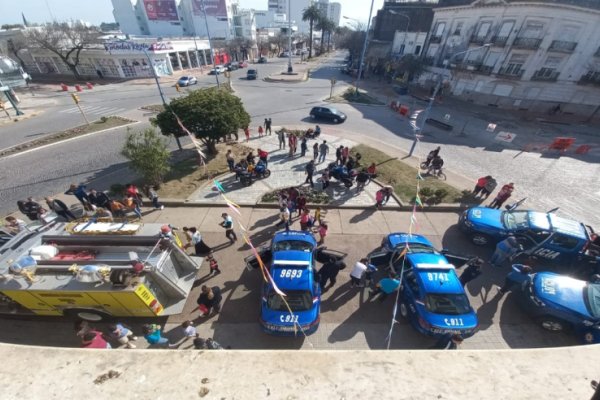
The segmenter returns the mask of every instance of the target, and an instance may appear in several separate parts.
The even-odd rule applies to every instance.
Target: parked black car
[[[335,123],[341,123],[345,121],[347,117],[344,113],[334,108],[330,107],[318,106],[320,107],[313,107],[310,112],[310,117],[314,119],[322,119],[329,120]]]
[[[258,59],[258,63],[261,64],[267,63],[267,58],[265,57],[261,57]]]
[[[239,69],[239,63],[237,62],[230,63],[232,62],[224,64],[227,71],[233,71]]]

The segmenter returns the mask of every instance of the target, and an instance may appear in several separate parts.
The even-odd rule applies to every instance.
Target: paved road
[[[579,157],[520,152],[519,148],[499,146],[485,130],[488,121],[470,116],[465,120],[467,136],[452,135],[429,128],[424,130],[425,136],[415,151],[415,155],[424,156],[433,146],[442,145],[442,154],[453,183],[468,189],[478,177],[489,174],[494,175],[500,183],[516,182],[515,199],[527,197],[530,208],[545,210],[560,207],[559,213],[600,227],[600,217],[594,208],[600,199],[600,158],[594,154]],[[0,160],[0,166],[4,170],[0,183],[9,193],[0,192],[0,212],[12,211],[15,200],[29,195],[40,196],[59,190],[72,179],[86,177],[81,171],[93,171],[96,179],[103,174],[100,170],[124,161],[118,153],[125,132],[117,130],[97,148],[95,144],[108,136],[90,137],[72,142],[61,150],[42,150],[11,159]],[[251,116],[254,129],[267,117],[271,117],[274,125],[292,125],[308,127],[314,124],[308,117],[308,110],[329,96],[330,76],[338,79],[337,92],[345,90],[344,81],[350,79],[339,71],[342,60],[340,56],[324,60],[314,68],[309,81],[302,83],[267,83],[260,80],[248,81],[243,78],[244,70],[234,72],[232,81],[237,92]],[[348,114],[348,121],[339,127],[321,123],[324,130],[333,134],[345,135],[356,142],[367,142],[400,157],[405,156],[412,144],[412,130],[408,120],[382,106],[338,104],[338,108]],[[134,108],[144,103],[158,103],[156,90],[151,85],[115,84],[115,90],[106,90],[97,95],[99,101],[93,104],[99,107]],[[40,118],[33,119],[2,129],[1,139],[36,134],[39,130],[59,127],[55,119],[74,121],[79,117],[74,113],[44,113]],[[259,66],[261,76],[285,69],[285,61],[274,59],[271,63]],[[516,126],[520,140],[534,140],[537,132]],[[432,116],[442,118],[449,108],[447,104],[433,108]],[[459,126],[465,114],[456,110],[450,113]],[[200,85],[209,85],[213,77],[202,76]],[[65,102],[61,111],[72,109],[72,104]],[[167,86],[166,91],[169,96],[175,95],[174,89]],[[88,150],[102,148],[102,153]],[[416,102],[415,107],[424,106]]]
[[[251,253],[249,248],[240,242],[230,247],[218,222],[223,208],[167,208],[162,211],[149,211],[144,217],[145,222],[168,222],[176,226],[197,226],[206,242],[216,250],[215,256],[223,273],[212,277],[206,274],[206,264],[200,271],[198,284],[191,294],[182,314],[156,321],[165,325],[169,337],[176,341],[181,338],[180,324],[186,320],[194,320],[202,337],[213,337],[222,344],[238,349],[384,349],[391,324],[394,302],[391,296],[382,303],[374,299],[368,299],[368,290],[354,289],[349,286],[349,272],[354,262],[379,246],[386,233],[407,230],[410,214],[405,212],[366,210],[330,210],[326,216],[330,232],[326,244],[329,248],[348,253],[347,260],[349,266],[338,275],[337,284],[322,295],[321,324],[315,335],[299,339],[273,337],[262,333],[258,324],[261,278],[259,271],[249,271],[243,264],[243,258]],[[494,268],[486,265],[482,276],[468,284],[467,293],[479,316],[480,328],[478,333],[465,341],[464,348],[477,349],[498,349],[565,346],[577,343],[572,336],[551,334],[536,326],[527,315],[523,314],[510,296],[498,296],[496,285],[502,284],[507,269]],[[10,321],[4,320],[0,332],[0,342],[43,344],[54,346],[78,346],[72,324],[60,319],[43,318],[30,320]],[[446,248],[456,253],[489,257],[491,250],[473,247],[456,229],[457,213],[418,213],[416,231],[427,236],[439,248]],[[240,217],[234,217],[250,230],[249,236],[255,246],[267,244],[275,231],[277,213],[274,209],[242,208]],[[430,347],[432,339],[419,334],[398,314],[390,347],[394,349],[417,349]],[[222,312],[210,318],[200,318],[195,301],[202,284],[219,286],[223,291],[224,300]],[[126,320],[139,333],[142,320]],[[295,219],[291,229],[299,229],[299,221]]]

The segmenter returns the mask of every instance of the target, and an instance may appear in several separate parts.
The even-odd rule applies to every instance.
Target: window
[[[544,67],[546,68],[550,68],[555,69],[559,67],[559,66],[562,62],[563,58],[561,57],[552,56],[548,56],[545,63]]]
[[[313,247],[311,243],[301,240],[281,240],[283,241],[276,242],[273,246],[273,251],[278,251],[285,250],[283,251],[294,250],[308,252],[312,251]]]
[[[416,277],[413,270],[410,270],[405,272],[404,276],[407,283],[415,298],[420,298],[419,288]]]
[[[441,22],[443,23],[439,23],[436,25],[435,32],[434,36],[439,37],[440,37],[443,35],[445,28],[445,23]]]
[[[457,23],[454,30],[453,35],[460,35],[463,27],[464,26],[464,22],[457,22]]]
[[[543,67],[535,73],[535,77],[538,78],[542,78],[542,79],[546,78],[550,79],[555,77],[556,74],[557,76],[557,72],[555,68],[551,68]]]
[[[507,230],[511,230],[524,229],[529,227],[529,220],[527,211],[514,211],[512,212],[503,212],[503,223]]]
[[[417,55],[419,55],[421,51],[421,45],[417,45],[415,49],[415,50],[414,54]]]
[[[404,54],[405,48],[405,46],[406,45],[402,44],[399,51],[400,54]]]
[[[295,290],[297,291],[290,290],[292,291],[286,291],[286,295],[285,300],[278,294],[274,291],[270,291],[268,297],[267,305],[271,310],[278,311],[289,311],[287,306],[286,301],[292,311],[304,311],[312,309],[312,296],[310,291],[303,291]]]
[[[579,241],[578,239],[560,234],[555,234],[552,238],[549,245],[556,246],[567,249],[573,249],[578,245]]]
[[[491,22],[482,22],[480,25],[478,30],[477,37],[484,38],[488,36],[491,25]]]
[[[503,22],[503,23],[500,30],[498,34],[498,37],[508,37],[512,31],[514,25],[514,21],[505,21],[507,22]]]
[[[428,311],[438,314],[457,315],[469,313],[470,309],[469,302],[465,294],[427,294],[425,301],[425,306]]]
[[[527,21],[520,35],[521,37],[530,38],[534,38],[538,39],[542,38],[543,34],[543,30],[544,26],[542,22],[536,21]]]

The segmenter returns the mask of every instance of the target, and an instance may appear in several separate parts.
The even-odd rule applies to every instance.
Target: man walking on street
[[[282,128],[282,130],[278,131],[277,133],[279,144],[279,149],[284,149],[286,148],[285,139],[285,133]]]
[[[333,287],[336,282],[336,278],[340,270],[346,268],[346,264],[341,260],[336,261],[335,259],[331,258],[328,262],[323,265],[318,274],[320,286],[322,290],[325,290],[327,282],[328,280],[330,284],[329,288]]]
[[[329,147],[326,142],[325,139],[319,147],[319,156],[318,161],[319,163],[324,162],[329,151]]]
[[[230,216],[226,213],[222,213],[223,222],[220,225],[225,228],[225,236],[230,240],[232,244],[236,241],[237,241],[237,236],[234,231],[233,228],[233,221],[231,216]]]
[[[309,183],[312,189],[314,187],[313,176],[313,175],[315,171],[315,164],[314,160],[312,160],[306,165],[305,170],[305,172],[307,176],[305,183]]]
[[[266,135],[268,131],[268,133],[270,136],[272,133],[271,127],[272,123],[271,118],[265,118],[264,124],[265,130],[265,135]]]

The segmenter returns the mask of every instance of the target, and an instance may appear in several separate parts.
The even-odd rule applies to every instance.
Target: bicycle
[[[441,167],[437,169],[436,169],[432,166],[430,166],[427,172],[428,175],[432,176],[445,181],[447,178]]]

